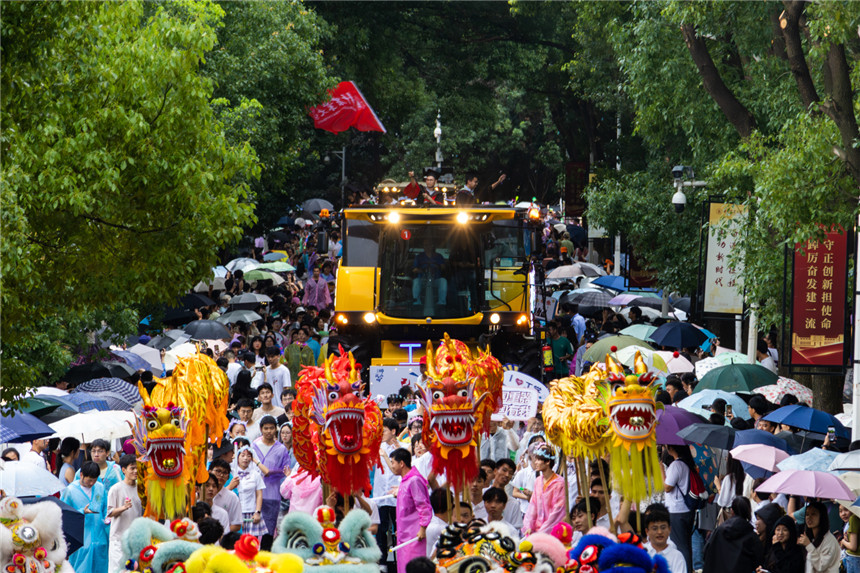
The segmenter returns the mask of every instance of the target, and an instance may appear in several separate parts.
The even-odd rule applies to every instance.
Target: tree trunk
[[[853,108],[853,98],[850,71],[846,58],[844,46],[840,44],[832,44],[829,49],[826,62],[826,71],[829,78],[830,99],[821,107],[835,123],[839,131],[842,142],[842,148],[838,150],[839,156],[845,161],[848,171],[858,184],[860,184],[860,150],[855,146],[858,139],[858,127]]]
[[[697,35],[695,28],[691,25],[685,23],[681,28],[684,39],[693,60],[702,78],[704,87],[732,125],[743,138],[749,137],[755,125],[755,121],[751,112],[743,105],[726,85],[716,67],[703,39]]]
[[[813,392],[813,407],[834,415],[842,412],[842,393],[844,382],[844,376],[829,376],[809,374],[800,372],[795,372],[793,378],[801,384],[810,388]],[[787,361],[788,356],[782,360]]]
[[[784,2],[785,10],[780,20],[786,53],[788,57],[789,65],[796,82],[804,106],[808,108],[820,99],[811,76],[802,47],[800,31],[800,21],[807,2],[796,0],[789,2]]]

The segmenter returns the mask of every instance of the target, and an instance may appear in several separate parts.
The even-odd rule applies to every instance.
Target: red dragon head
[[[293,403],[294,419],[294,449],[298,463],[313,476],[320,475],[323,481],[345,496],[369,488],[369,470],[380,462],[378,455],[382,432],[382,414],[374,401],[361,395],[360,364],[356,363],[351,353],[346,353],[341,347],[341,356],[330,355],[323,367],[307,367],[303,369],[296,386],[298,395]]]
[[[497,409],[501,396],[501,364],[489,354],[480,353],[476,359],[465,344],[457,340],[451,340],[446,333],[443,342],[435,356],[432,341],[427,342],[427,381],[417,388],[427,415],[424,419],[423,434],[425,442],[433,457],[433,469],[438,474],[443,473],[458,491],[477,474],[477,437],[489,420],[489,414]]]

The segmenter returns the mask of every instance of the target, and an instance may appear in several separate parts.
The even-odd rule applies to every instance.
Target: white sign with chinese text
[[[503,404],[499,412],[493,414],[491,419],[495,421],[501,421],[506,417],[513,421],[525,421],[535,416],[537,412],[538,402],[538,396],[536,390],[529,388],[518,388],[506,386],[503,389]]]
[[[370,366],[370,393],[374,398],[378,395],[387,396],[391,394],[398,393],[401,387],[408,386],[414,388],[419,379],[419,365],[410,366]]]
[[[503,383],[504,387],[531,388],[537,392],[539,402],[544,402],[547,398],[549,394],[549,389],[542,383],[536,379],[521,372],[513,370],[507,370],[504,372]]]
[[[710,202],[709,229],[706,263],[704,297],[704,313],[742,314],[744,305],[742,284],[739,274],[741,269],[729,269],[728,256],[735,251],[738,238],[746,219],[747,213],[745,206]]]

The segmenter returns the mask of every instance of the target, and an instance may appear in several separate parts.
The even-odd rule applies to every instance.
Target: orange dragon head
[[[423,385],[419,384],[418,392],[425,411],[423,434],[425,442],[433,457],[433,466],[437,474],[442,472],[458,491],[477,474],[477,438],[489,416],[496,408],[501,395],[501,366],[494,357],[480,353],[476,360],[466,345],[460,341],[451,340],[446,333],[442,344],[435,356],[432,341],[427,342],[427,380]]]
[[[323,481],[345,496],[369,488],[369,470],[379,463],[379,450],[382,434],[382,414],[374,400],[362,396],[360,376],[361,365],[356,363],[352,354],[341,350],[341,356],[330,355],[322,367],[305,367],[296,385],[298,396],[293,403],[294,421],[294,449],[298,463],[313,476],[320,475]]]
[[[625,446],[628,450],[633,443],[641,450],[647,443],[655,439],[656,431],[656,413],[655,388],[650,384],[654,379],[645,366],[641,357],[637,351],[636,358],[635,374],[624,376],[623,369],[608,355],[606,359],[606,363],[609,382],[613,385],[614,390],[607,403],[609,418],[615,444]]]

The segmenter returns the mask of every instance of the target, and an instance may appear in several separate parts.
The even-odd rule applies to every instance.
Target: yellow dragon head
[[[656,440],[656,410],[657,406],[655,398],[656,387],[652,383],[656,380],[648,370],[638,350],[635,356],[634,374],[624,376],[623,368],[608,355],[606,359],[606,369],[610,382],[615,388],[607,403],[607,407],[613,439],[613,446],[622,446],[629,450],[634,444],[640,451]]]

